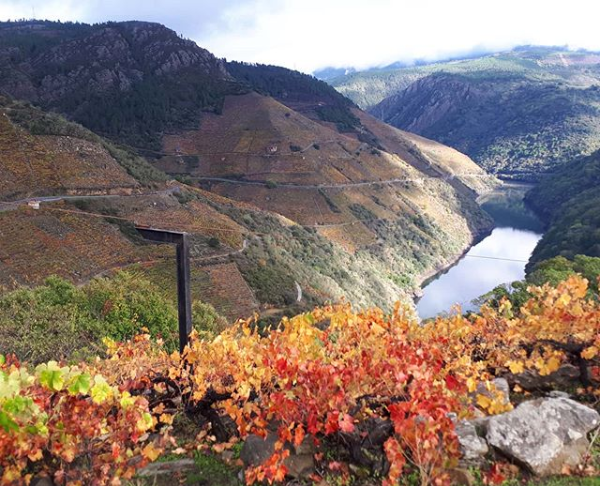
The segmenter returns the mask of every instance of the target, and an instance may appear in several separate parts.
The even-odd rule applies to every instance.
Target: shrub
[[[220,240],[216,237],[211,237],[210,239],[209,237],[208,243],[209,247],[214,248],[218,248],[220,245]]]
[[[212,305],[199,301],[195,301],[192,306],[193,322],[194,329],[201,335],[213,337],[219,334],[227,328],[228,324],[225,318],[218,313]]]
[[[49,277],[44,284],[34,289],[21,288],[0,297],[0,353],[13,353],[22,360],[38,363],[54,359],[76,360],[103,353],[102,339],[106,337],[118,340],[129,339],[146,329],[155,338],[162,337],[168,350],[175,350],[178,345],[178,317],[176,303],[166,298],[153,283],[139,275],[127,272],[120,272],[110,278],[98,278],[79,288],[58,277]],[[194,322],[202,323],[198,329],[208,331],[223,328],[225,320],[210,306],[196,301],[194,308],[198,313]]]
[[[26,484],[34,475],[47,474],[58,484],[118,484],[119,478],[131,478],[136,469],[157,458],[163,449],[166,436],[149,436],[158,422],[150,413],[148,401],[140,396],[134,397],[128,392],[108,382],[106,378],[92,369],[63,366],[52,360],[31,370],[9,357],[0,356],[0,483],[5,484]]]
[[[521,313],[515,313],[507,299],[494,308],[483,306],[480,316],[439,318],[434,322],[418,323],[408,306],[398,305],[390,316],[377,309],[355,312],[347,305],[324,307],[284,320],[279,325],[260,329],[253,320],[240,321],[213,339],[195,334],[183,355],[166,353],[145,334],[125,343],[108,342],[108,358],[78,367],[65,367],[53,362],[38,367],[34,374],[0,358],[0,465],[9,479],[46,470],[59,480],[77,472],[102,485],[118,476],[132,475],[135,457],[143,461],[155,459],[161,450],[162,443],[139,444],[150,437],[141,434],[160,423],[172,423],[173,415],[164,415],[165,402],[190,415],[194,422],[206,427],[195,446],[222,450],[251,434],[275,434],[275,454],[261,464],[246,470],[246,483],[283,481],[287,472],[284,462],[289,444],[298,446],[306,440],[326,445],[327,453],[318,455],[318,470],[327,471],[346,484],[353,469],[379,477],[385,486],[397,484],[402,480],[418,480],[420,484],[450,485],[449,470],[456,466],[460,453],[451,413],[465,418],[481,412],[492,415],[512,408],[493,384],[493,378],[505,374],[535,373],[546,377],[565,363],[578,364],[589,399],[595,401],[599,391],[600,347],[600,304],[586,296],[587,282],[576,275],[554,287],[534,288]],[[66,303],[59,291],[48,295],[49,302]],[[363,440],[376,426],[377,440]],[[89,454],[88,463],[79,459],[90,452],[92,445],[99,454]],[[61,446],[52,449],[50,440]]]

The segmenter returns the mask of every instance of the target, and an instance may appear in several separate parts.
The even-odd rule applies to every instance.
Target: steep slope
[[[534,179],[537,173],[551,169],[567,161],[592,152],[600,147],[600,54],[564,51],[541,48],[527,48],[471,60],[435,64],[419,67],[358,73],[331,81],[337,88],[364,107],[368,106],[372,114],[393,125],[445,143],[467,154],[482,166],[507,178]]]
[[[17,284],[36,285],[53,273],[81,284],[94,276],[141,264],[140,270],[170,281],[170,287],[175,288],[172,248],[145,244],[133,228],[134,222],[162,228],[184,229],[193,235],[194,274],[194,298],[212,303],[225,315],[233,319],[253,312],[258,306],[252,290],[239,285],[244,279],[235,263],[225,264],[223,255],[238,252],[247,230],[209,203],[202,192],[190,196],[185,187],[165,182],[166,177],[140,157],[120,149],[89,131],[58,116],[6,98],[1,98],[0,137],[0,288]],[[41,196],[44,201],[39,210],[27,208],[21,198],[33,199]],[[218,242],[217,249],[210,245],[211,240]],[[234,289],[231,282],[239,282]]]
[[[17,98],[29,100],[45,108],[62,112],[96,132],[137,146],[152,147],[158,134],[174,125],[196,124],[200,109],[218,111],[223,95],[240,89],[231,80],[221,61],[191,41],[180,38],[175,32],[161,25],[142,22],[105,23],[91,26],[83,24],[61,24],[53,22],[29,21],[0,23],[0,88],[6,93]]]
[[[436,73],[459,74],[467,76],[490,75],[530,75],[548,79],[568,79],[573,85],[587,86],[597,84],[600,74],[598,67],[600,60],[600,53],[583,51],[570,51],[563,48],[535,46],[522,46],[509,51],[463,59],[443,61],[423,65],[411,66],[394,64],[387,67],[371,69],[366,71],[353,71],[328,79],[328,83],[335,87],[339,92],[352,100],[363,109],[370,109],[386,98],[403,90],[417,80]]]
[[[0,199],[4,201],[35,196],[86,194],[123,194],[141,190],[142,186],[159,183],[165,179],[164,175],[152,167],[146,160],[120,149],[80,126],[22,103],[0,96]]]
[[[320,123],[297,112],[271,98],[256,94],[227,97],[221,115],[206,115],[198,130],[164,137],[164,155],[156,165],[170,174],[183,174],[226,197],[249,203],[311,229],[349,253],[374,275],[379,275],[379,297],[390,303],[400,289],[393,284],[395,278],[410,288],[417,284],[434,269],[446,264],[489,228],[490,222],[475,202],[476,190],[485,193],[495,182],[469,159],[457,156],[453,166],[446,163],[441,150],[428,158],[425,153],[433,153],[439,145],[421,138],[407,136],[358,110],[353,111],[360,124],[360,132],[339,133],[334,124]],[[452,175],[458,171],[465,181]]]
[[[571,163],[568,167],[545,179],[527,194],[526,201],[542,218],[550,226],[533,253],[529,268],[542,261],[557,256],[563,256],[570,259],[579,254],[600,258],[600,150],[591,155]]]
[[[144,262],[140,271],[172,284],[165,264],[134,235],[132,221],[188,231],[194,235],[195,284],[198,294],[228,316],[251,309],[258,303],[279,309],[293,305],[302,307],[345,297],[359,305],[379,305],[388,309],[399,298],[410,295],[425,277],[454,261],[472,241],[490,229],[491,221],[474,200],[497,182],[466,157],[434,142],[399,131],[364,113],[330,87],[312,77],[281,68],[230,63],[225,65],[160,25],[133,23],[72,27],[66,34],[49,22],[38,28],[45,42],[32,51],[29,43],[40,36],[20,33],[25,25],[9,24],[18,31],[4,38],[20,56],[9,66],[31,80],[37,103],[60,111],[94,129],[98,120],[117,120],[117,131],[108,133],[113,140],[142,145],[140,153],[151,155],[153,166],[199,188],[183,184],[145,183],[129,171],[142,187],[134,195],[42,204],[42,212],[21,215],[11,210],[4,217],[30,220],[76,209],[103,215],[97,222],[117,230],[113,240],[98,244],[98,251],[128,247],[126,259],[110,259],[83,253],[58,273],[78,281],[106,269]],[[7,254],[2,259],[11,279],[22,280],[31,272],[39,282],[53,257],[51,250],[65,234],[79,234],[77,227],[50,236],[31,230],[26,236],[16,262]],[[72,96],[64,89],[66,81],[52,71],[50,59],[70,59],[64,66],[82,72],[88,85],[74,86]],[[140,72],[141,78],[127,85],[110,85],[110,101],[96,86],[106,69],[129,78],[132,71]],[[199,58],[164,71],[173,52],[179,61],[196,52]],[[96,71],[92,54],[109,51],[103,70]],[[96,100],[93,119],[80,116],[89,100]],[[58,84],[43,97],[46,84],[34,81],[49,76]],[[21,123],[33,136],[37,123]],[[163,96],[182,96],[183,106]],[[30,261],[26,269],[18,270],[19,261]],[[161,110],[145,112],[158,101]],[[239,292],[245,303],[236,303],[236,288]],[[144,90],[147,82],[161,92]],[[41,224],[52,232],[53,222]],[[105,226],[93,228],[101,234]]]

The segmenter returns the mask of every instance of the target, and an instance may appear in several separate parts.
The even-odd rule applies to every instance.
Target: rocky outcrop
[[[138,84],[155,76],[160,77],[177,74],[183,70],[192,70],[194,76],[206,77],[217,82],[231,79],[222,61],[190,40],[182,39],[173,31],[159,24],[144,22],[105,23],[92,26],[83,24],[69,27],[58,24],[32,21],[17,23],[7,31],[0,31],[0,41],[4,35],[14,38],[38,39],[39,48],[26,50],[18,46],[0,48],[0,59],[2,63],[0,88],[15,98],[24,98],[48,108],[54,108],[72,115],[79,103],[73,103],[72,97],[78,97],[80,102],[87,102],[91,96],[101,96],[130,91]]]
[[[418,80],[402,91],[385,99],[369,110],[371,114],[394,126],[419,134],[427,134],[427,130],[446,119],[454,116],[464,106],[469,104],[471,100],[480,96],[475,87],[471,83],[465,82],[461,77],[444,74],[436,74]]]
[[[589,445],[587,434],[600,424],[600,415],[594,410],[567,398],[543,398],[525,402],[512,411],[487,419],[485,436],[488,444],[537,475],[542,476],[561,473],[565,466],[572,467],[581,463]]]
[[[570,364],[563,364],[559,369],[552,373],[544,376],[540,375],[538,371],[534,370],[527,370],[521,374],[508,376],[509,381],[514,385],[518,385],[525,390],[530,391],[546,391],[558,389],[559,390],[569,389],[580,380],[580,372],[579,368]]]
[[[314,454],[315,452],[311,437],[307,437],[297,448],[288,443],[284,447],[290,451],[290,455],[285,459],[284,463],[288,471],[288,475],[293,478],[306,478],[312,474],[315,469]],[[246,438],[240,453],[240,458],[246,467],[254,467],[263,463],[273,455],[274,451],[274,446],[278,439],[276,434],[270,433],[265,438],[255,435],[251,435]]]
[[[472,421],[460,421],[456,426],[456,431],[460,445],[462,456],[461,460],[465,465],[470,466],[480,465],[484,462],[485,458],[489,451],[489,448],[485,440],[479,436],[476,424]]]
[[[72,95],[74,90],[85,90],[87,94],[102,94],[112,90],[127,91],[135,84],[151,76],[174,74],[185,68],[193,68],[199,73],[218,79],[229,79],[223,62],[190,40],[182,39],[173,31],[159,24],[143,22],[105,23],[84,30],[88,35],[80,35],[34,55],[24,55],[18,52],[12,54],[12,58],[21,60],[13,74],[26,73],[29,81],[29,96],[45,104],[59,103],[63,97]],[[7,74],[3,88],[16,97],[24,95],[23,89],[9,83],[11,76]],[[38,35],[44,37],[44,28],[38,30]],[[19,93],[11,93],[12,88],[18,89]],[[11,57],[7,50],[5,56]]]

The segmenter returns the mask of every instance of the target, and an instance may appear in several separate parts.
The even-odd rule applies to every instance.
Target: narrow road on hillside
[[[328,184],[307,184],[285,183],[274,182],[276,187],[281,187],[289,189],[312,189],[335,188],[362,187],[366,186],[386,184],[393,184],[411,182],[423,182],[426,180],[437,179],[447,181],[462,177],[479,178],[492,178],[493,176],[489,174],[453,174],[442,177],[425,176],[414,178],[397,178],[384,180],[346,183]],[[239,180],[235,179],[219,177],[192,177],[191,180],[198,181],[219,182],[232,184],[258,186],[271,186],[273,182],[254,181]]]
[[[0,212],[5,211],[14,210],[16,207],[36,201],[41,202],[55,202],[63,200],[94,199],[104,199],[130,197],[153,196],[169,195],[180,192],[180,186],[174,186],[163,190],[143,193],[131,194],[101,194],[87,195],[83,194],[79,195],[63,195],[41,196],[35,196],[12,201],[0,201]]]

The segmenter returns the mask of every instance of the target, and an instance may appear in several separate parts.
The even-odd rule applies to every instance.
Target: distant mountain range
[[[223,61],[160,24],[132,22],[91,25],[32,21],[0,24],[1,140],[0,169],[0,225],[12,231],[0,233],[0,284],[39,282],[51,272],[78,281],[141,261],[142,267],[132,267],[162,282],[172,278],[168,265],[158,263],[169,251],[143,245],[133,229],[132,221],[189,231],[194,235],[195,297],[209,302],[229,318],[248,314],[257,304],[277,309],[292,305],[306,306],[346,297],[357,304],[390,307],[399,296],[412,293],[424,278],[452,262],[470,243],[490,229],[491,219],[476,205],[475,198],[495,186],[496,181],[464,155],[438,143],[395,129],[366,113],[323,81],[288,69]],[[77,195],[81,198],[42,203],[42,210],[23,209],[19,199],[55,195]],[[297,285],[302,289],[302,302],[297,303]],[[103,219],[71,211],[101,214]]]
[[[337,90],[380,119],[397,127],[430,137],[464,152],[485,168],[507,178],[535,180],[537,175],[583,155],[588,155],[600,147],[600,54],[586,51],[571,51],[561,48],[526,46],[506,52],[487,55],[471,59],[442,62],[420,66],[392,67],[347,74],[328,80]]]

